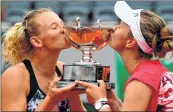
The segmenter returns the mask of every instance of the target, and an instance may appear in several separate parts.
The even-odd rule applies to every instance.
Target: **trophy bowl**
[[[86,27],[81,27],[80,24],[80,19],[78,16],[76,20],[76,25],[65,25],[64,27],[66,30],[66,32],[65,32],[68,38],[68,39],[73,47],[79,50],[83,53],[82,59],[80,61],[72,63],[74,64],[72,65],[65,65],[63,66],[63,70],[64,74],[61,81],[56,84],[60,87],[63,87],[70,83],[72,83],[76,80],[79,80],[89,82],[98,85],[97,80],[104,80],[106,85],[107,85],[107,89],[115,88],[115,85],[116,84],[108,82],[110,81],[110,66],[102,66],[100,63],[93,61],[92,57],[92,53],[103,48],[107,45],[107,39],[108,41],[110,35],[110,31],[113,29],[109,27],[103,27],[102,28],[101,23],[98,19],[98,24]],[[79,86],[76,88],[81,89],[86,89],[84,88]]]
[[[78,17],[76,20],[76,26],[74,25],[67,25],[65,26],[66,32],[68,39],[71,43],[71,45],[75,48],[79,50],[83,53],[82,59],[78,62],[73,63],[79,65],[99,65],[101,64],[94,61],[93,61],[92,57],[92,53],[97,50],[99,50],[103,48],[107,45],[107,40],[108,40],[110,35],[110,31],[113,29],[109,27],[101,27],[101,23],[99,19],[97,23],[99,24],[94,24],[91,26],[85,27],[81,27],[80,24],[80,20]]]

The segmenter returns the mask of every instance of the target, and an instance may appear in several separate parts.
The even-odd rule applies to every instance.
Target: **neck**
[[[133,75],[132,74],[139,63],[141,63],[141,62],[149,60],[150,59],[143,58],[138,56],[138,54],[132,51],[122,51],[124,52],[119,52],[120,55],[122,59],[127,70],[129,74],[129,75]]]
[[[42,74],[40,75],[47,77],[47,78],[54,77],[55,75],[55,67],[57,62],[58,56],[59,58],[60,51],[56,51],[55,53],[55,51],[45,50],[43,52],[42,48],[41,50],[37,50],[33,51],[33,53],[31,57],[29,58],[32,64],[33,68],[34,69],[38,72]]]

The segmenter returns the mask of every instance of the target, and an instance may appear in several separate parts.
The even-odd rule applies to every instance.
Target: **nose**
[[[70,33],[69,30],[64,28],[63,30],[64,34],[68,37]]]
[[[63,35],[65,32],[64,28],[61,28],[60,31]]]

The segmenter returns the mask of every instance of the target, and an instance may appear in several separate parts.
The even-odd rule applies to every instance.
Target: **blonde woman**
[[[79,96],[80,92],[72,91],[75,87],[76,84],[72,84],[66,87],[62,88],[57,88],[56,83],[62,75],[63,70],[62,68],[64,63],[57,61],[59,55],[62,50],[70,47],[63,28],[63,22],[56,13],[49,9],[40,9],[29,12],[21,23],[17,23],[6,32],[3,41],[3,52],[5,60],[12,65],[3,73],[2,78],[2,111],[74,111],[76,110],[81,111],[85,111]]]
[[[115,5],[114,9],[117,16],[121,19],[121,23],[113,28],[110,38],[108,40],[109,45],[120,54],[127,70],[129,71],[130,77],[126,83],[125,90],[125,95],[123,103],[119,100],[117,96],[111,91],[106,92],[106,87],[103,81],[99,81],[101,87],[98,87],[89,83],[84,82],[80,81],[75,81],[79,84],[86,87],[86,92],[88,96],[88,100],[93,104],[98,111],[173,111],[173,73],[168,70],[162,65],[158,59],[154,60],[151,59],[154,55],[159,58],[164,58],[167,52],[173,52],[173,34],[170,29],[168,29],[165,23],[159,16],[154,13],[150,11],[144,10],[134,10],[130,8],[126,2],[122,1],[118,1]],[[122,73],[118,75],[123,75]]]

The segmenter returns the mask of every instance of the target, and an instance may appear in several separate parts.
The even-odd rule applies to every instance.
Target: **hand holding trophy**
[[[79,80],[89,82],[98,85],[97,80],[104,80],[106,85],[107,85],[107,89],[114,89],[115,87],[115,85],[116,84],[108,82],[110,81],[110,66],[102,66],[101,64],[94,61],[93,62],[92,56],[92,52],[99,50],[106,46],[107,43],[106,42],[108,39],[110,35],[110,33],[109,31],[113,29],[108,27],[103,27],[101,26],[101,22],[98,20],[97,26],[93,27],[92,26],[88,27],[81,27],[80,23],[80,19],[78,16],[76,19],[76,26],[65,26],[66,32],[68,39],[72,45],[72,46],[81,51],[82,51],[83,55],[81,60],[78,62],[76,62],[72,65],[64,65],[63,70],[64,74],[61,81],[57,83],[58,88],[59,87],[63,87],[69,84],[69,83],[73,83],[75,80]],[[76,87],[79,89],[84,89],[83,87],[79,86]]]

